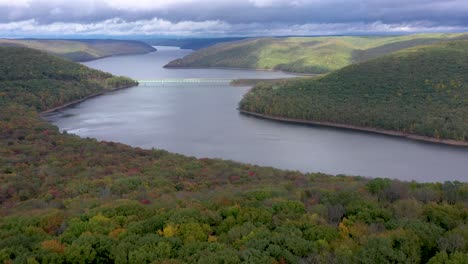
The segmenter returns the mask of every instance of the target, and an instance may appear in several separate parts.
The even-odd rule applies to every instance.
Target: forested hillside
[[[330,37],[300,37],[278,38],[265,38],[249,39],[218,44],[195,52],[183,58],[172,61],[165,67],[226,67],[280,70],[299,73],[326,73],[339,69],[356,62],[360,62],[379,57],[402,49],[424,44],[430,44],[446,40],[467,39],[468,34],[418,34],[416,35],[394,36],[376,36],[352,37],[348,36]]]
[[[1,59],[0,116],[0,263],[289,263],[426,263],[463,263],[468,257],[468,183],[453,182],[439,183],[409,183],[378,178],[371,180],[359,177],[331,176],[318,173],[306,174],[220,160],[191,158],[162,151],[133,148],[122,144],[85,139],[59,132],[57,128],[43,121],[37,112],[62,103],[64,98],[58,95],[72,91],[83,95],[95,92],[93,87],[112,76],[36,51],[16,48],[2,48],[2,55],[11,54],[16,63]],[[108,84],[107,88],[120,86]]]
[[[61,105],[96,93],[115,88],[133,86],[138,83],[126,77],[117,77],[105,72],[90,69],[82,65],[76,63],[72,63],[67,60],[53,56],[47,55],[46,53],[26,48],[14,47],[0,47],[0,58],[2,58],[0,65],[0,102],[7,103],[18,103],[22,105],[33,107],[37,110],[41,111]]]
[[[468,67],[468,41],[456,41],[412,48],[381,58],[349,66],[320,78],[285,81],[274,84],[260,84],[248,93],[240,103],[240,109],[270,116],[316,121],[320,121],[364,127],[376,128],[443,139],[451,139],[461,141],[468,141],[468,76],[465,71]]]
[[[75,61],[86,61],[110,56],[132,54],[141,54],[156,51],[153,47],[143,42],[127,40],[68,40],[52,39],[48,40],[40,39],[0,39],[0,46],[13,46],[26,47],[44,51]]]

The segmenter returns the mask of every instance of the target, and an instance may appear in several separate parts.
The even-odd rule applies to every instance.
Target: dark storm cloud
[[[258,22],[262,23],[277,22],[292,24],[321,23],[342,23],[365,22],[369,23],[379,21],[386,23],[397,23],[419,21],[430,21],[437,24],[464,25],[468,24],[468,1],[427,0],[364,1],[360,0],[340,1],[333,0],[331,1],[304,1],[304,3],[291,6],[283,5],[260,7],[244,4],[224,6],[208,6],[201,9],[200,12],[193,12],[191,8],[180,8],[166,14],[157,14],[162,18],[179,21],[186,19],[203,20],[218,19],[232,23],[247,23]]]
[[[391,1],[375,0],[340,0],[258,0],[218,1],[201,0],[197,1],[181,0],[164,1],[136,0],[132,1],[116,0],[89,0],[75,1],[53,0],[26,0],[6,1],[0,0],[0,24],[10,24],[22,21],[35,21],[31,26],[45,25],[57,23],[68,23],[88,25],[95,25],[107,20],[113,20],[116,24],[135,23],[157,19],[159,23],[163,21],[176,25],[185,22],[204,23],[208,21],[216,21],[225,30],[237,30],[241,28],[259,31],[270,28],[306,25],[336,24],[341,28],[346,28],[346,23],[353,27],[362,25],[364,29],[375,23],[388,25],[418,28],[422,26],[428,28],[463,29],[468,27],[468,0],[395,0]]]

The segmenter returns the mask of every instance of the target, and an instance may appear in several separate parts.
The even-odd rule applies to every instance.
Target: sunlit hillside
[[[262,38],[223,43],[203,49],[188,55],[184,58],[172,61],[166,67],[224,67],[281,70],[290,72],[305,73],[325,73],[342,68],[355,62],[359,62],[371,59],[402,49],[418,45],[435,43],[446,40],[463,39],[468,38],[468,34],[416,34],[418,35],[360,37],[356,36],[320,37]]]

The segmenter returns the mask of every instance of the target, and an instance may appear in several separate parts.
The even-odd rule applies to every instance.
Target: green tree
[[[111,239],[106,236],[100,235],[85,234],[81,236],[77,239],[69,246],[65,250],[65,254],[67,258],[67,262],[72,263],[77,263],[81,264],[88,263],[113,263],[115,257],[112,253],[113,247],[115,246],[115,242]]]

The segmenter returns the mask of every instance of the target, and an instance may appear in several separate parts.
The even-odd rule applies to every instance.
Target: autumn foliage
[[[37,112],[45,105],[52,107],[57,101],[22,104],[22,96],[12,101],[2,101],[0,115],[0,263],[425,263],[457,263],[468,258],[468,184],[458,182],[422,183],[344,176],[333,176],[316,173],[306,174],[215,159],[198,159],[170,153],[162,150],[146,150],[112,142],[102,142],[63,133],[43,120]],[[9,96],[10,91],[24,88],[20,80],[0,89]],[[35,91],[48,91],[43,89],[32,89],[23,95],[31,93],[32,103],[39,98]],[[42,55],[48,60],[54,60],[45,54],[28,51],[40,59]],[[44,76],[38,80],[46,82],[48,77]]]

